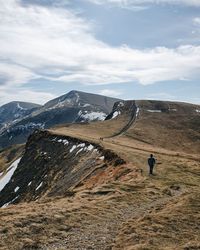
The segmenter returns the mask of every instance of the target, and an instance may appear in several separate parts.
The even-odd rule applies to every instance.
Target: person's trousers
[[[150,171],[149,174],[153,174],[153,167],[155,166],[148,166],[150,167]]]

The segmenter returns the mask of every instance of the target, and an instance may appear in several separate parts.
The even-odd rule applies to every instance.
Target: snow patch
[[[70,150],[70,154],[71,153],[78,147],[75,145],[74,144]]]
[[[1,208],[5,208],[17,199],[19,196],[16,197],[12,200],[9,202],[4,204]]]
[[[83,148],[82,148],[78,150],[76,154],[77,156],[82,150],[83,152]]]
[[[106,157],[102,156],[98,158],[101,160],[104,160],[105,158]]]
[[[163,111],[159,110],[147,110],[148,112],[157,113],[161,113]]]
[[[123,102],[119,102],[118,107],[123,107],[124,105],[124,103]]]
[[[19,103],[17,103],[17,108],[21,110],[27,110],[27,108],[25,108],[21,107]]]
[[[65,106],[66,101],[62,101],[62,103],[60,100],[57,104],[45,110],[50,110],[63,107]]]
[[[62,142],[64,145],[68,145],[69,144],[68,140],[64,139],[66,140],[63,140]]]
[[[42,152],[39,154],[43,155],[47,155],[47,152]]]
[[[31,180],[28,184],[29,187],[32,183],[32,182]]]
[[[87,147],[85,143],[80,143],[82,144],[75,145],[74,144],[70,150],[70,153],[74,151],[76,148],[81,148],[77,151],[76,155],[82,151],[82,150],[87,151],[92,151],[94,148],[95,147],[91,144],[90,143]]]
[[[199,113],[200,113],[200,110],[196,109],[196,112]]]
[[[18,185],[14,190],[15,194],[19,189]]]
[[[136,117],[138,117],[139,113],[140,109],[139,111],[139,107],[137,107],[136,112]]]
[[[50,141],[58,142],[59,143],[63,143],[64,145],[68,145],[69,144],[68,140],[64,139],[58,139],[56,138],[58,137],[54,138]]]
[[[12,163],[7,172],[1,179],[0,182],[0,191],[2,191],[4,187],[8,184],[12,177],[15,171],[16,170],[19,163],[21,159],[20,157],[19,159],[18,159],[14,162]]]
[[[37,186],[36,191],[43,185],[43,182],[42,182]]]
[[[86,149],[86,150],[91,151],[94,149],[94,146],[90,144]]]
[[[117,116],[121,114],[121,112],[119,111],[115,111],[113,114],[111,119],[113,119],[117,117]]]
[[[0,177],[5,173],[3,172],[1,172],[0,175]]]
[[[82,112],[78,115],[81,115],[79,116],[85,120],[91,121],[96,120],[102,121],[105,120],[105,119],[107,115],[103,112],[94,112],[82,114]]]
[[[78,93],[75,93],[76,98],[75,102],[78,103],[80,98]]]

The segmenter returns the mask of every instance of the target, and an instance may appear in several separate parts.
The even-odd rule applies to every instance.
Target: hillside
[[[70,135],[74,135],[83,138],[91,138],[91,140],[99,141],[100,136],[104,138],[104,142],[109,148],[109,144],[120,146],[128,146],[137,148],[143,150],[144,147],[149,149],[147,150],[156,152],[157,150],[168,151],[176,153],[181,152],[187,154],[199,154],[200,136],[200,106],[198,105],[174,102],[150,101],[126,101],[116,103],[113,110],[110,115],[111,118],[115,116],[115,119],[107,120],[105,122],[101,122],[97,124],[87,124],[84,126],[77,124],[72,126],[68,125],[60,127],[58,126],[53,130],[57,133],[62,133]],[[135,123],[134,121],[134,113],[136,117],[137,112],[137,118]],[[115,135],[121,135],[118,137]]]
[[[22,157],[10,181],[0,193],[1,201],[0,217],[2,222],[0,226],[1,237],[0,249],[8,249],[10,243],[14,249],[121,249],[129,250],[134,249],[179,249],[200,249],[200,230],[199,223],[200,215],[199,210],[200,206],[199,191],[200,179],[199,134],[200,106],[181,103],[150,101],[120,101],[114,105],[113,110],[106,120],[95,123],[66,125],[58,126],[48,131],[37,131],[29,137],[24,153],[17,151],[8,160],[7,156],[13,149],[3,150],[0,154],[0,158],[7,166],[0,170],[4,172],[0,180],[16,167],[16,162]],[[151,152],[156,155],[157,163],[154,176],[148,176],[146,160]]]

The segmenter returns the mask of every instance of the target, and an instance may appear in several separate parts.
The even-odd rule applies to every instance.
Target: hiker
[[[150,154],[150,158],[148,158],[149,172],[149,174],[153,175],[153,169],[156,162],[155,157],[154,159],[153,154]]]

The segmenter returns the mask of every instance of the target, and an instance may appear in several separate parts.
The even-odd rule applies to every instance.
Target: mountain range
[[[12,102],[0,107],[0,149],[10,146],[10,145],[24,143],[30,134],[36,129],[43,129],[51,127],[55,125],[66,123],[84,122],[93,121],[104,120],[111,111],[113,106],[115,102],[119,101],[119,99],[92,94],[82,92],[78,91],[70,91],[70,92],[48,102],[42,106],[36,104],[20,102]]]

